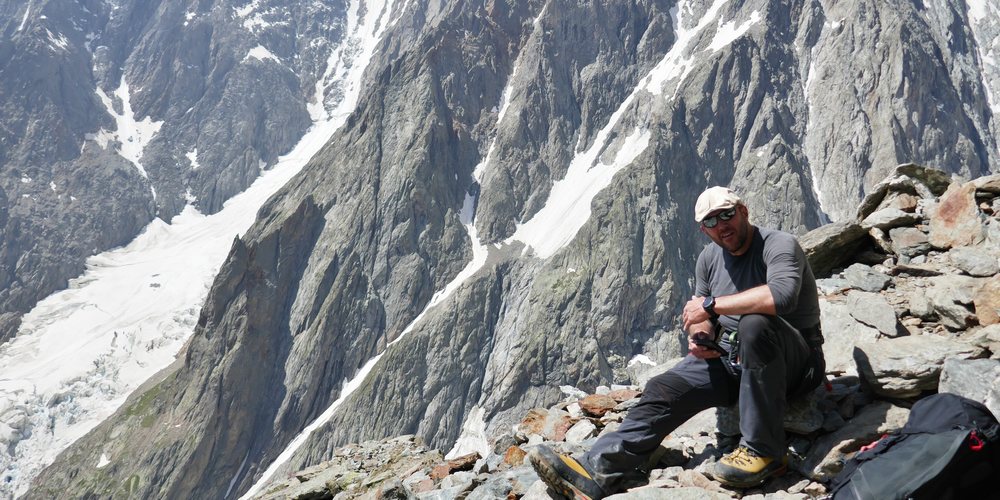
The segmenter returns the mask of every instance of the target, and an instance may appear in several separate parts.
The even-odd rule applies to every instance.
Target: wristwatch
[[[714,320],[719,318],[719,314],[717,314],[714,308],[716,303],[715,297],[711,296],[705,296],[702,306],[704,310],[708,313],[710,317]]]

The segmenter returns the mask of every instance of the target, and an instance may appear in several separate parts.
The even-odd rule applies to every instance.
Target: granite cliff
[[[677,311],[690,290],[692,265],[703,243],[690,219],[695,196],[710,184],[729,184],[744,195],[755,223],[802,234],[831,220],[847,225],[864,197],[880,192],[879,182],[901,162],[927,165],[969,180],[997,171],[997,152],[991,97],[1000,89],[989,54],[1000,19],[962,2],[809,1],[681,2],[365,2],[360,15],[388,12],[394,19],[366,69],[359,103],[345,124],[303,170],[263,207],[252,229],[235,243],[211,290],[184,356],[98,428],[71,447],[31,487],[39,496],[69,485],[80,496],[233,497],[279,473],[324,460],[343,444],[413,433],[433,448],[450,449],[470,424],[495,439],[532,409],[559,401],[561,385],[592,391],[601,385],[631,383],[628,362],[641,353],[663,362],[679,355]],[[284,130],[295,130],[299,110],[275,118]],[[944,193],[932,182],[928,193],[916,191],[923,199]],[[157,199],[182,190],[157,187]],[[305,428],[312,434],[289,445]],[[4,188],[8,201],[20,192]]]

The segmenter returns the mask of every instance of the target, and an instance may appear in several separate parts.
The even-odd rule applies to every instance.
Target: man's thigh
[[[652,378],[646,385],[640,403],[629,413],[629,418],[650,418],[656,415],[642,415],[647,412],[661,412],[665,404],[674,418],[685,419],[707,408],[733,404],[738,400],[739,381],[733,372],[724,365],[725,361],[719,359],[703,360],[688,355],[679,364],[664,373]]]

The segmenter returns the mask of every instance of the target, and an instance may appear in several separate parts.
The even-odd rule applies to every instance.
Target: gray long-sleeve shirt
[[[777,314],[798,329],[812,328],[820,322],[820,310],[815,279],[804,253],[794,236],[785,232],[755,227],[752,243],[747,252],[740,256],[734,256],[715,243],[710,244],[700,253],[696,267],[695,295],[720,297],[735,294],[765,284],[769,287],[775,302]],[[740,316],[720,316],[720,323],[727,329],[736,329]]]

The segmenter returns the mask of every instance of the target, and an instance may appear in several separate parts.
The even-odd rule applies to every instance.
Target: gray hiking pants
[[[728,361],[720,358],[704,360],[688,355],[674,368],[651,379],[646,385],[640,402],[631,409],[617,430],[603,435],[581,459],[607,494],[613,494],[644,480],[648,471],[640,470],[667,435],[694,415],[708,408],[739,403],[741,443],[762,455],[774,457],[784,455],[786,448],[783,424],[787,396],[803,393],[816,387],[823,378],[825,369],[821,348],[816,343],[813,349],[798,331],[777,317],[755,314],[742,316],[738,327],[739,347],[739,367],[727,366]]]

